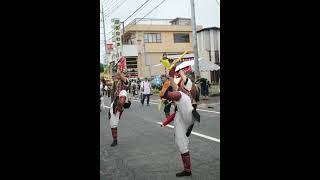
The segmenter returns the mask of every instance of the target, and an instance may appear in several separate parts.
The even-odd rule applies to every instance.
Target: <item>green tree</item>
[[[104,71],[104,67],[102,63],[100,63],[100,72],[103,72]]]

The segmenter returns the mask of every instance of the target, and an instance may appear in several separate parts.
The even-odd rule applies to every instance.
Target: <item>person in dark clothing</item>
[[[210,83],[208,79],[206,82],[206,97],[208,100],[209,92]]]
[[[130,94],[131,92],[131,80],[129,80],[128,91]]]
[[[102,78],[101,81],[103,85],[102,90],[102,95],[105,96],[107,91],[106,90],[106,82],[105,78]]]
[[[203,78],[200,79],[201,94],[204,98],[205,99],[207,95],[207,79]]]
[[[107,87],[107,96],[110,97],[111,95],[111,90],[109,86],[105,86]]]
[[[101,105],[102,101],[101,103],[101,97],[102,97],[100,92],[100,113],[101,111]]]
[[[132,84],[132,88],[133,98],[136,94],[136,83],[134,81]]]
[[[137,81],[137,87],[138,85],[137,92],[138,96],[140,93],[138,92],[142,92],[140,90],[141,86],[141,82],[139,81]]]
[[[167,119],[170,115],[170,111],[172,103],[171,101],[165,100],[164,103],[165,107],[164,105],[164,112]],[[164,73],[161,77],[163,84],[167,81],[169,81],[169,80],[165,74]]]

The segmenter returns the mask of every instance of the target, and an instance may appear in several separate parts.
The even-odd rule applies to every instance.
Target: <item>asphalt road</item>
[[[110,99],[105,97],[104,104],[106,107],[100,114],[100,180],[134,179],[141,180],[157,179],[161,180],[182,179],[220,179],[220,113],[211,109],[200,108],[199,112],[201,116],[201,122],[196,124],[193,130],[194,134],[189,137],[189,148],[191,156],[192,177],[175,177],[175,173],[183,170],[183,167],[179,151],[174,142],[174,130],[169,127],[161,127],[157,122],[162,122],[165,118],[163,109],[158,113],[157,108],[156,101],[151,101],[150,106],[142,105],[138,102],[134,100],[130,108],[125,110],[123,115],[119,123],[118,132],[118,145],[114,147],[110,147],[112,140],[111,132],[109,122],[107,118],[108,107],[110,106]]]

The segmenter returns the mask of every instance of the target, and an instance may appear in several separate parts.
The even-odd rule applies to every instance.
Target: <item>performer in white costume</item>
[[[189,140],[186,134],[188,129],[195,121],[192,114],[193,108],[190,97],[181,91],[175,91],[172,87],[169,81],[164,84],[162,89],[160,93],[160,97],[174,102],[177,106],[177,111],[171,115],[163,122],[162,127],[174,120],[175,142],[178,147],[181,154],[182,162],[183,160],[184,170],[181,172],[176,174],[177,177],[187,176],[191,176],[191,166],[189,149],[188,148]]]

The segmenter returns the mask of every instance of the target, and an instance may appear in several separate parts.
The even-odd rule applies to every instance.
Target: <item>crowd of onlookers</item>
[[[128,91],[128,93],[132,94],[132,97],[138,97],[141,101],[142,104],[144,104],[144,100],[147,99],[147,105],[149,105],[150,96],[153,94],[153,89],[151,83],[148,78],[143,78],[145,79],[141,81],[138,77],[138,79],[133,79],[129,80]],[[209,90],[211,86],[211,84],[208,79],[204,78],[200,78],[197,82],[198,86],[200,87],[201,95],[203,99],[208,99],[209,95]],[[105,78],[101,78],[100,88],[101,90],[101,96],[106,96],[110,97],[111,92],[111,88],[109,84],[107,84],[107,82]]]
[[[144,105],[144,100],[147,99],[147,106],[149,106],[150,97],[153,93],[153,90],[150,82],[148,78],[144,78],[143,82],[139,79],[133,79],[129,80],[128,89],[128,93],[133,95],[132,96],[132,97],[136,97],[138,96],[141,101],[141,104]],[[110,83],[108,84],[106,79],[102,77],[101,76],[100,89],[100,97],[105,96],[106,96],[110,97],[111,93],[111,88]]]

